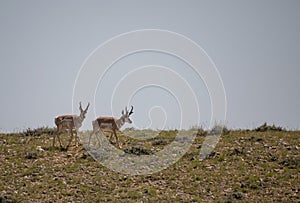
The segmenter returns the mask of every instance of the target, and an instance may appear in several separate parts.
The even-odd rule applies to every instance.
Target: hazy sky
[[[54,126],[53,120],[58,114],[72,113],[72,97],[75,80],[81,66],[88,55],[99,45],[109,39],[125,32],[142,29],[161,29],[176,32],[186,36],[200,45],[208,54],[214,62],[221,75],[226,92],[227,102],[227,123],[229,127],[240,128],[252,128],[264,122],[272,123],[294,129],[300,127],[300,89],[300,1],[152,1],[31,1],[0,0],[0,66],[1,70],[0,79],[1,102],[0,109],[0,131],[22,130],[27,127]],[[146,112],[152,107],[163,105],[168,101],[168,93],[149,88],[139,92],[132,101],[136,107],[133,119],[138,126],[147,127],[148,123]],[[148,56],[155,57],[155,64],[173,64],[167,56],[141,53],[116,65],[121,67],[122,63],[132,63],[139,66],[152,64]],[[203,114],[203,122],[208,122],[210,111],[206,109],[208,95],[202,84],[191,84],[200,88],[197,98],[203,97],[203,103],[199,107]],[[177,111],[176,102],[174,102],[174,109],[165,109],[166,113],[170,112],[170,123],[166,126],[173,129],[178,123],[178,118],[174,116]],[[110,93],[100,88],[95,97],[96,101],[105,100],[102,96]],[[106,107],[99,104],[95,110],[98,115],[109,113]],[[152,116],[164,117],[164,112],[154,108]],[[145,97],[153,94],[161,98],[158,102]],[[179,66],[177,61],[174,70],[180,71]],[[123,101],[119,105],[124,106],[129,101]],[[87,119],[87,128],[91,128]],[[84,105],[88,102],[83,98]]]

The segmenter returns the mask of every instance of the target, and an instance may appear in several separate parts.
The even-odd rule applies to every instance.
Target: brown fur
[[[57,129],[53,136],[53,147],[55,144],[55,138],[57,137],[61,148],[62,146],[61,141],[59,135],[62,132],[66,130],[67,130],[69,135],[70,135],[70,139],[68,144],[67,147],[68,148],[71,143],[73,138],[73,134],[75,133],[75,138],[76,146],[79,142],[79,140],[77,135],[77,131],[82,125],[83,120],[85,119],[85,115],[87,112],[89,105],[89,103],[85,110],[83,110],[80,102],[80,108],[79,106],[80,112],[81,112],[79,116],[77,115],[63,115],[56,117],[54,121],[57,127]]]
[[[125,115],[123,110],[122,112],[122,116],[119,119],[114,117],[107,116],[103,117],[99,117],[95,120],[92,123],[93,127],[93,131],[89,138],[89,140],[88,147],[90,144],[91,136],[97,133],[101,130],[102,131],[107,131],[111,132],[110,139],[111,140],[113,135],[115,136],[116,142],[119,147],[120,147],[117,134],[116,131],[117,131],[123,126],[125,122],[131,123],[132,122],[129,118],[129,117],[133,112],[133,106],[131,110],[129,113],[126,107],[125,110]],[[101,124],[108,124],[108,126],[104,126]],[[100,141],[97,136],[96,137],[98,140],[99,143]]]

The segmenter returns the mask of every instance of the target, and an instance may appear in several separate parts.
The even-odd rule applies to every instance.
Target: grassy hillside
[[[82,147],[73,146],[66,150],[50,147],[52,143],[51,131],[44,133],[0,134],[0,202],[101,202],[105,201],[120,202],[234,202],[299,202],[300,176],[300,132],[282,131],[266,129],[254,131],[232,131],[223,135],[214,151],[209,158],[202,161],[198,160],[201,145],[204,139],[203,133],[199,133],[189,151],[175,164],[166,169],[151,175],[132,176],[115,173],[94,160]],[[154,150],[158,151],[173,140],[175,131],[163,131],[158,137],[145,141],[139,141],[120,135],[120,141],[123,145],[122,149],[128,152],[133,149]]]

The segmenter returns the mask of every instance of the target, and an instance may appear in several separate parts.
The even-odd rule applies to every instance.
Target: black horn
[[[128,115],[130,116],[133,112],[133,106],[131,106],[131,109]]]
[[[89,102],[85,110],[86,111],[87,111],[90,105],[90,104]]]
[[[79,108],[81,112],[83,111],[82,106],[80,101],[79,103]]]

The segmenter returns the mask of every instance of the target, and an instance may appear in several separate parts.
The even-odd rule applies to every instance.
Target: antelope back
[[[55,119],[55,123],[58,129],[61,130],[71,129],[75,128],[74,117],[75,119],[76,115],[64,115],[62,116],[56,117]]]

